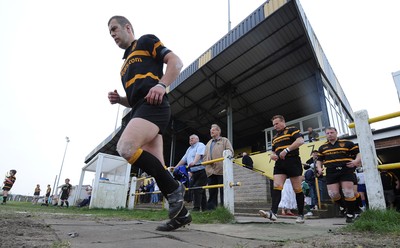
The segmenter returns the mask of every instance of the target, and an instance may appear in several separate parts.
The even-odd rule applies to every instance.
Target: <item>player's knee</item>
[[[328,194],[331,199],[333,200],[340,199],[341,197],[339,193],[339,192],[331,190],[328,190]]]
[[[133,148],[135,147],[131,144],[125,142],[119,141],[117,145],[117,149],[116,149],[119,155],[125,159],[125,160],[129,161],[133,155],[137,152],[138,148]]]
[[[294,191],[296,194],[301,193],[303,192],[301,188],[295,188]]]
[[[343,195],[345,198],[354,198],[354,190],[352,189],[342,189]]]

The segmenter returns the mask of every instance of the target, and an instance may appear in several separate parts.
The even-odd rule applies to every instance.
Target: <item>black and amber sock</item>
[[[298,214],[300,215],[304,215],[304,194],[302,190],[300,189],[295,191],[296,199],[298,210]]]
[[[357,192],[356,196],[355,194],[356,200],[356,206],[359,206],[360,208],[364,206],[363,205],[361,198],[361,194]]]
[[[332,199],[333,202],[337,204],[341,207],[345,209],[346,207],[345,203],[342,197],[340,195],[339,198]]]
[[[347,214],[353,215],[355,213],[356,205],[356,197],[351,197],[353,198],[345,198],[345,202],[347,209]]]
[[[278,207],[281,200],[281,196],[283,187],[274,187],[272,191],[272,202],[271,211],[275,214],[277,214],[278,210]]]
[[[148,152],[141,149],[137,149],[139,150],[130,158],[128,162],[134,166],[141,169],[151,176],[153,176],[163,195],[166,196],[171,193],[177,189],[179,185],[178,183],[155,156]]]

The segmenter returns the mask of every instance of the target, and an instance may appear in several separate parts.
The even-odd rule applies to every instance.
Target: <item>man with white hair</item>
[[[175,167],[176,168],[183,165],[187,165],[191,174],[192,182],[193,192],[193,211],[205,211],[207,206],[206,201],[206,196],[205,189],[200,187],[207,185],[207,176],[205,170],[205,166],[201,164],[205,151],[205,145],[199,141],[199,137],[193,133],[189,138],[189,142],[190,146],[187,150],[185,154]]]

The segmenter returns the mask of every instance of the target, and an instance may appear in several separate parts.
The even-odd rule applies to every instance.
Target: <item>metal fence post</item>
[[[234,187],[232,186],[233,180],[233,168],[232,157],[233,159],[232,152],[229,150],[225,150],[223,153],[224,160],[223,161],[223,170],[224,190],[224,207],[229,210],[233,215],[234,213]]]
[[[128,209],[133,210],[135,206],[136,196],[136,190],[137,180],[138,182],[137,177],[132,177],[131,182],[128,204]]]

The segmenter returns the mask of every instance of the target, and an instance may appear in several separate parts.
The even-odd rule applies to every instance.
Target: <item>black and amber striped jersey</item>
[[[272,142],[272,151],[276,153],[279,157],[279,153],[289,146],[298,138],[303,136],[298,128],[294,127],[285,127],[284,129],[280,131],[273,137]],[[298,156],[299,154],[299,150],[298,148],[291,151],[285,156],[287,157],[291,157]]]
[[[132,107],[140,100],[144,99],[150,89],[156,85],[163,75],[164,56],[172,50],[167,49],[163,44],[156,36],[148,34],[141,37],[133,42],[131,46],[125,50],[123,59],[125,59],[120,73],[123,86],[126,92],[130,106]]]
[[[3,190],[8,191],[11,189],[16,180],[16,177],[14,176],[7,176],[6,179],[5,178],[3,185],[4,183]]]
[[[327,142],[321,145],[318,150],[318,161],[321,161],[326,168],[335,167],[343,167],[349,162],[355,159],[355,158],[359,152],[359,148],[356,144],[349,140],[337,139],[334,144]]]

